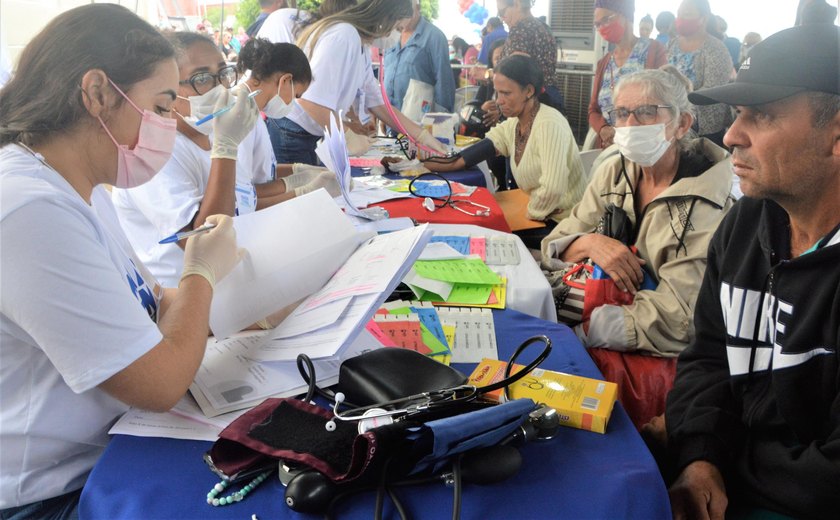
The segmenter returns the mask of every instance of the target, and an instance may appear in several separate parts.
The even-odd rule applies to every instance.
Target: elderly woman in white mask
[[[707,244],[722,218],[734,202],[730,195],[732,176],[728,153],[705,139],[689,139],[688,135],[694,118],[687,97],[688,81],[671,66],[663,70],[645,70],[622,78],[616,87],[613,107],[607,113],[616,129],[615,142],[619,152],[603,161],[596,171],[582,199],[542,243],[543,264],[550,269],[590,259],[614,281],[618,289],[634,295],[632,303],[624,305],[603,305],[594,309],[588,320],[577,327],[584,346],[626,351],[638,351],[654,356],[675,357],[686,347],[693,331],[692,319],[695,302],[706,265]],[[625,211],[631,225],[629,245],[595,231],[609,204],[614,204]],[[640,290],[645,271],[656,288]]]

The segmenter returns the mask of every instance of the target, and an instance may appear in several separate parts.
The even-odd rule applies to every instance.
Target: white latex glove
[[[300,196],[322,188],[326,189],[330,196],[335,197],[339,196],[341,192],[337,178],[335,174],[327,170],[318,175],[315,179],[303,186],[294,189],[295,196]]]
[[[347,128],[345,130],[345,135],[348,153],[351,156],[359,156],[364,155],[375,141],[375,139],[364,135],[360,135]]]
[[[251,131],[256,123],[259,113],[257,105],[248,95],[248,89],[243,85],[240,89],[234,101],[233,95],[227,89],[219,98],[215,107],[214,112],[222,109],[234,103],[231,109],[213,119],[213,144],[210,158],[219,158],[236,160],[238,146]]]
[[[448,151],[447,147],[430,134],[428,130],[423,129],[416,139],[419,143],[426,147],[434,150],[440,154],[445,155]]]
[[[236,236],[231,217],[226,215],[210,215],[204,223],[215,223],[216,227],[205,233],[193,236],[187,239],[184,256],[184,266],[181,279],[195,274],[204,277],[213,287],[236,266],[244,254],[244,249],[237,249]]]
[[[282,178],[286,186],[286,191],[288,192],[305,185],[313,181],[324,172],[330,172],[324,167],[296,163],[292,167],[292,175]]]

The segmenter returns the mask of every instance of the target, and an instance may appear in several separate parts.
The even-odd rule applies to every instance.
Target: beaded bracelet
[[[265,480],[275,470],[270,470],[260,474],[238,491],[235,492],[225,497],[217,498],[218,494],[224,491],[230,484],[230,480],[224,479],[215,485],[207,494],[207,504],[214,506],[220,506],[227,505],[242,501],[249,493]]]

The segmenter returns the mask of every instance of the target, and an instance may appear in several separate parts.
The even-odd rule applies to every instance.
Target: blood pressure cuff
[[[512,434],[528,419],[528,415],[536,408],[532,399],[516,399],[503,404],[427,422],[420,427],[409,430],[408,437],[413,453],[413,459],[417,460],[412,469],[411,474],[428,473],[437,474],[447,465],[453,456],[474,449],[495,446]]]
[[[379,467],[389,454],[406,449],[406,429],[414,424],[408,421],[380,427],[358,435],[356,422],[336,421],[335,431],[327,431],[325,425],[333,416],[332,411],[295,399],[282,399],[270,398],[237,419],[221,432],[219,438],[205,456],[205,460],[215,473],[234,480],[238,474],[250,473],[254,468],[277,464],[277,459],[305,465],[322,473],[335,482],[349,482]]]
[[[467,377],[455,369],[443,364],[415,351],[396,348],[382,348],[345,360],[341,365],[337,390],[344,393],[347,401],[357,406],[365,406],[438,390],[460,386],[467,381]]]
[[[325,424],[334,416],[329,410],[295,399],[268,399],[237,419],[226,428],[205,456],[205,460],[214,472],[225,478],[236,479],[237,475],[251,474],[256,467],[260,469],[277,465],[277,460],[302,464],[318,471],[335,483],[377,480],[387,464],[389,475],[396,476],[438,471],[455,455],[472,449],[496,445],[523,424],[535,405],[530,399],[519,399],[500,405],[495,405],[441,419],[419,422],[411,418],[369,430],[358,435],[356,421],[336,421],[335,431],[326,431]]]
[[[489,139],[485,138],[475,144],[460,151],[460,157],[464,160],[466,167],[471,167],[483,161],[494,158],[497,154],[494,143]]]

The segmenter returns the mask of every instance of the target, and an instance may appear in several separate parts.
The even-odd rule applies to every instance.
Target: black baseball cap
[[[690,101],[697,105],[707,105],[717,103],[742,106],[759,105],[779,100],[802,92],[811,91],[823,92],[840,95],[840,27],[832,24],[819,24],[789,28],[774,34],[754,46],[749,56],[740,67],[735,82],[725,85],[699,90],[688,95]]]

